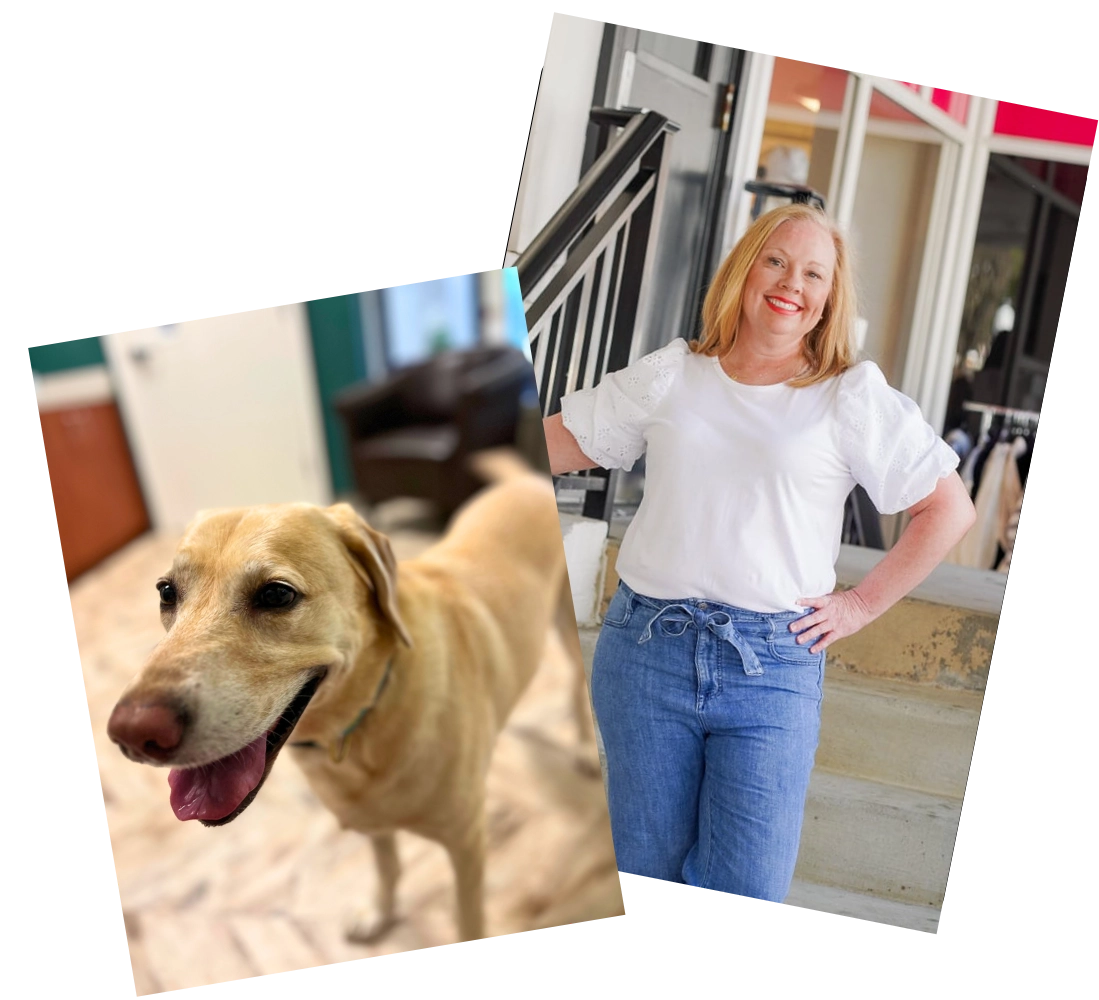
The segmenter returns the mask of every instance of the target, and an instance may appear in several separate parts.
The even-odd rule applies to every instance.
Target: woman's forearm
[[[940,480],[934,492],[923,501],[909,509],[911,520],[894,546],[854,589],[871,619],[879,616],[923,581],[965,534],[975,521],[975,510],[962,481],[956,472]]]
[[[569,472],[595,468],[597,463],[588,458],[580,448],[571,432],[564,426],[561,413],[544,419],[543,424],[552,475],[558,475]]]

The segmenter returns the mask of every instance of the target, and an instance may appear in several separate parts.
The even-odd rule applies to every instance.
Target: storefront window
[[[1041,409],[1087,171],[1085,166],[994,154],[990,157],[956,355],[955,374],[944,430],[961,427],[976,439],[979,420],[964,404],[986,404],[1036,412]]]
[[[757,172],[758,178],[776,182],[807,185],[825,197],[828,193],[841,117],[849,74],[842,70],[780,58],[775,58],[767,116]],[[769,201],[763,208],[774,207]]]
[[[1041,241],[1036,249],[1039,255],[1027,327],[1020,334],[1020,348],[1009,384],[1011,405],[1027,410],[1038,411],[1042,403],[1078,221],[1078,214],[1051,202],[1047,207]]]
[[[1058,163],[1052,163],[1050,172],[1051,182],[1056,191],[1064,195],[1077,205],[1081,205],[1088,173],[1088,167],[1080,164]]]
[[[940,89],[934,89],[905,81],[897,81],[910,90],[919,93],[934,106],[944,111],[961,124],[966,123],[970,100],[969,95]]]
[[[1041,180],[1045,180],[1050,168],[1050,162],[1045,160],[1023,157],[1011,157],[1012,161],[1026,171]]]
[[[874,90],[871,98],[869,114],[871,119],[876,119],[880,121],[897,121],[920,125],[922,120],[877,90]]]
[[[961,406],[967,400],[997,405],[1002,402],[1007,368],[1007,349],[1018,311],[1022,274],[1033,225],[1037,217],[1038,197],[998,168],[994,158],[989,168],[984,191],[955,361],[955,381],[948,406],[945,430],[973,423]]]

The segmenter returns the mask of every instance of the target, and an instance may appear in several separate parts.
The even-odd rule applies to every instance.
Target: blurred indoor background
[[[121,691],[163,635],[154,583],[169,565],[182,528],[201,508],[289,501],[349,500],[389,535],[398,560],[414,557],[437,539],[454,507],[482,485],[466,472],[466,456],[479,448],[513,444],[536,466],[545,466],[545,448],[517,278],[509,269],[30,349],[91,723],[137,992],[141,995],[447,943],[455,940],[453,876],[443,848],[408,834],[397,835],[403,874],[398,896],[400,921],[386,936],[370,945],[347,943],[343,924],[374,892],[375,871],[366,837],[340,828],[292,763],[280,760],[250,810],[228,827],[212,830],[175,820],[164,770],[126,761],[106,735],[107,718]],[[623,913],[597,753],[577,732],[572,704],[575,672],[559,642],[550,638],[538,672],[500,736],[488,778],[487,926],[494,935]]]
[[[66,573],[70,581],[145,531],[179,532],[198,509],[298,500],[326,504],[342,498],[369,505],[404,494],[432,504],[426,513],[444,516],[475,487],[465,479],[464,456],[475,447],[517,442],[535,465],[545,463],[522,304],[514,269],[450,278],[30,349]]]

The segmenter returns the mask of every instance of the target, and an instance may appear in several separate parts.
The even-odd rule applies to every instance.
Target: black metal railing
[[[590,119],[599,126],[623,129],[581,179],[576,189],[516,261],[543,415],[558,413],[563,394],[597,385],[605,373],[628,365],[636,327],[643,307],[643,295],[662,191],[662,166],[667,138],[679,128],[660,113],[635,109],[594,108]],[[558,485],[584,491],[583,515],[611,521],[616,476],[610,470],[594,469],[578,475],[558,478]]]

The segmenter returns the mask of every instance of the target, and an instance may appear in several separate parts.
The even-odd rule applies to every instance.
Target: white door
[[[181,530],[199,509],[291,501],[330,503],[331,490],[306,310],[299,304],[107,336],[102,340],[154,528],[172,533]]]
[[[639,332],[635,337],[635,354],[644,354],[679,336],[690,338],[697,334],[703,289],[709,285],[714,265],[715,241],[719,235],[728,146],[727,134],[732,122],[732,87],[739,70],[739,53],[734,49],[651,32],[619,27],[617,43],[623,48],[616,82],[612,77],[607,103],[617,106],[651,109],[663,114],[679,127],[666,144],[663,200],[659,218],[653,221],[659,233],[654,247],[655,256]]]

